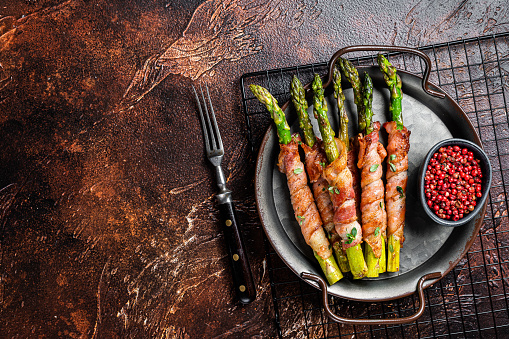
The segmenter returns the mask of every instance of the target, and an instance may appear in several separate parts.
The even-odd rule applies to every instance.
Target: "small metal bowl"
[[[492,169],[488,157],[482,148],[473,142],[464,139],[454,138],[443,140],[432,147],[427,154],[421,166],[419,173],[419,194],[421,203],[427,215],[436,223],[444,226],[453,227],[464,225],[475,217],[483,207],[489,194],[492,180]],[[425,193],[425,181],[426,171],[429,163],[434,154],[442,147],[453,146],[457,146],[464,148],[466,148],[472,152],[475,158],[480,160],[480,166],[482,173],[482,197],[476,200],[476,205],[473,211],[469,213],[459,220],[455,221],[438,217],[427,204]]]

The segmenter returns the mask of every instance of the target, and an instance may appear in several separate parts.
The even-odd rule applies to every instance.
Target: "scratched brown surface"
[[[337,49],[352,44],[372,43],[417,46],[509,30],[509,10],[506,1],[402,1],[385,0],[380,2],[231,0],[227,1],[13,0],[0,2],[0,316],[0,338],[68,337],[73,338],[129,338],[276,337],[269,281],[264,268],[264,254],[253,194],[253,168],[240,105],[239,78],[245,72],[326,61]],[[203,153],[201,132],[189,84],[202,80],[210,84],[226,151],[225,167],[239,212],[257,286],[258,300],[247,306],[238,305],[232,292],[229,268],[214,199],[214,177]],[[298,337],[303,318],[296,318],[290,335]],[[288,304],[297,316],[300,305]]]

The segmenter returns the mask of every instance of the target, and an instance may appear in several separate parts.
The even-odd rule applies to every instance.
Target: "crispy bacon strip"
[[[361,194],[360,179],[360,175],[359,171],[357,167],[358,147],[358,143],[357,138],[350,138],[350,149],[347,154],[347,165],[352,175],[352,185],[354,192],[354,197],[356,204],[356,209],[357,217],[360,221],[361,217],[360,208]]]
[[[344,249],[357,245],[362,241],[362,230],[360,225],[357,220],[355,197],[354,191],[352,185],[352,175],[347,166],[347,151],[344,143],[340,139],[335,139],[339,153],[339,157],[327,166],[324,171],[324,175],[328,183],[331,188],[329,192],[334,209],[334,221],[336,232],[340,235]],[[349,235],[352,235],[353,228],[357,229],[354,238],[349,239]]]
[[[399,130],[397,128],[397,123],[393,121],[384,123],[384,127],[388,134],[388,141],[387,152],[389,156],[387,166],[387,180],[385,198],[388,218],[387,233],[388,236],[393,235],[399,239],[403,244],[404,240],[403,230],[405,222],[406,202],[406,189],[408,176],[407,172],[408,168],[408,154],[410,147],[409,138],[411,132],[405,127]]]
[[[328,189],[329,185],[323,174],[327,161],[325,152],[323,148],[323,143],[318,137],[312,148],[301,142],[301,146],[304,151],[306,170],[308,174],[310,183],[312,183],[312,189],[316,204],[322,219],[324,228],[330,235],[330,241],[333,246],[341,240],[339,234],[335,231],[333,206]]]
[[[359,156],[357,165],[361,172],[361,190],[362,188],[360,207],[361,205],[363,239],[370,245],[376,257],[381,257],[382,238],[381,236],[385,234],[387,225],[387,218],[384,203],[384,186],[381,178],[383,173],[382,162],[387,154],[382,144],[378,141],[379,137],[380,123],[376,121],[373,125],[373,132],[368,135],[359,135]],[[379,231],[376,232],[377,227]]]
[[[325,259],[329,258],[332,254],[329,242],[323,228],[321,219],[310,189],[308,185],[306,173],[304,169],[304,165],[300,159],[297,140],[298,137],[294,136],[289,144],[280,144],[280,151],[278,159],[278,167],[280,171],[286,175],[291,198],[292,207],[293,207],[296,219],[299,222],[303,236],[306,242],[321,258]]]

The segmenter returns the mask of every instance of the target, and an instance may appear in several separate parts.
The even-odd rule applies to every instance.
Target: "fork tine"
[[[217,139],[217,145],[219,149],[219,150],[223,150],[223,146],[221,137],[217,123],[215,114],[211,100],[210,94],[209,91],[207,84],[205,84],[207,95],[209,101],[209,105],[211,113],[213,125],[214,134],[216,135]]]
[[[209,137],[208,126],[205,122],[204,113],[203,114],[202,104],[199,98],[196,88],[195,88],[193,84],[192,86],[198,106],[202,128],[205,140],[206,152],[209,153],[211,152],[210,141]],[[205,101],[204,104],[206,104]]]
[[[219,135],[219,131],[217,127],[216,118],[214,113],[214,109],[210,100],[209,88],[205,83],[205,88],[207,92],[207,96],[209,100],[209,104],[207,106],[207,101],[203,92],[203,88],[201,82],[200,85],[201,96],[203,100],[203,105],[205,108],[205,114],[207,117],[207,127],[210,133],[210,144],[213,152],[214,151],[218,150],[218,146],[220,148],[222,149],[222,146],[220,147],[217,145],[221,145],[221,136]],[[209,107],[212,114],[212,119],[209,111]],[[218,138],[220,142],[216,142]]]
[[[200,82],[200,86],[201,96],[203,101],[204,111],[205,109],[206,120],[207,124],[206,125],[209,132],[210,139],[208,141],[210,144],[212,152],[213,151],[217,148],[216,144],[216,140],[214,126],[212,125],[209,112],[207,102],[204,95],[202,84]]]

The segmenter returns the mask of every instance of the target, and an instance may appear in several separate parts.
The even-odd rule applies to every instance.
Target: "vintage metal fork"
[[[221,216],[221,222],[222,224],[231,265],[234,285],[237,295],[241,303],[246,304],[252,302],[256,297],[256,292],[248,259],[240,231],[236,213],[234,205],[232,201],[231,191],[227,189],[225,176],[221,166],[222,159],[224,155],[224,150],[209,92],[208,86],[205,83],[205,94],[201,83],[198,90],[192,85],[197,102],[204,138],[206,154],[215,169],[217,182],[220,191],[216,195]]]

